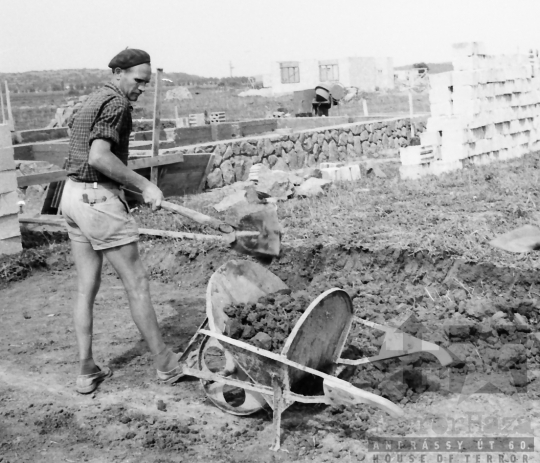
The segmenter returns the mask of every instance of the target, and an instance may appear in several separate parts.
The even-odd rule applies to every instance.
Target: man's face
[[[141,94],[145,91],[146,85],[150,82],[151,76],[151,67],[149,63],[145,63],[123,70],[116,68],[115,75],[118,87],[130,101],[136,101]]]

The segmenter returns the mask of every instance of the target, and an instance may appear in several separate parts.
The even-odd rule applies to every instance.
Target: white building
[[[272,63],[271,73],[265,75],[263,82],[264,87],[271,87],[274,94],[286,93],[313,88],[321,82],[338,82],[347,87],[356,87],[360,90],[371,92],[381,89],[394,89],[394,74],[392,58],[386,57],[349,57],[340,59],[322,60],[285,61]]]

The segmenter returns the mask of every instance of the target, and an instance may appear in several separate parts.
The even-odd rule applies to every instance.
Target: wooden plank
[[[203,174],[208,164],[208,160],[211,154],[207,153],[202,153],[198,154],[185,154],[184,159],[182,163],[174,163],[161,167],[158,180],[158,185],[166,197],[197,193],[201,180]],[[150,169],[138,169],[137,172],[149,180],[150,173]]]
[[[1,87],[0,88],[0,102],[2,117],[2,124],[5,124],[6,122],[4,107],[3,94]]]
[[[162,68],[157,68],[156,76],[155,89],[154,111],[153,126],[152,149],[152,156],[159,156],[160,134],[161,103],[161,94],[163,70]],[[157,185],[158,175],[158,169],[155,167],[151,167],[150,177],[150,181]]]
[[[182,163],[184,159],[184,153],[175,153],[173,154],[162,155],[137,159],[132,159],[128,161],[128,167],[134,170],[137,169],[147,168],[149,167],[166,165],[176,163]]]
[[[56,170],[48,172],[36,174],[32,174],[21,176],[17,178],[18,188],[34,185],[44,184],[61,181],[67,179],[67,171],[63,170]],[[162,166],[170,164],[181,163],[183,158],[183,153],[176,153],[171,155],[164,155],[153,158],[151,157],[128,161],[128,167],[134,170],[147,168],[153,166]]]
[[[17,177],[17,184],[19,188],[28,187],[26,186],[45,184],[61,181],[67,178],[67,170],[56,170],[52,171],[43,173],[25,175]]]
[[[197,191],[199,193],[203,191],[206,181],[207,177],[213,168],[215,156],[213,153],[209,158],[208,161],[207,165],[199,184]]]
[[[15,131],[15,125],[13,117],[12,112],[10,97],[8,85],[7,81],[5,81],[6,99],[8,118],[8,125],[11,131]]]

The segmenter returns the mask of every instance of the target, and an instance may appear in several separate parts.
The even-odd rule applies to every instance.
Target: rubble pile
[[[57,108],[55,116],[50,122],[47,128],[67,127],[70,120],[78,111],[82,107],[84,103],[88,98],[88,95],[83,95],[78,97],[69,99],[65,104]]]

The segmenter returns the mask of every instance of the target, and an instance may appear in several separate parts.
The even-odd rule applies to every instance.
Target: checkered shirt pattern
[[[89,165],[88,160],[91,143],[96,139],[104,139],[111,142],[111,150],[126,166],[129,153],[129,137],[132,129],[131,106],[128,100],[112,82],[108,84],[91,94],[83,106],[75,115],[69,124],[71,131],[69,153],[66,168],[69,177],[73,180],[79,182],[109,182],[114,181]]]

